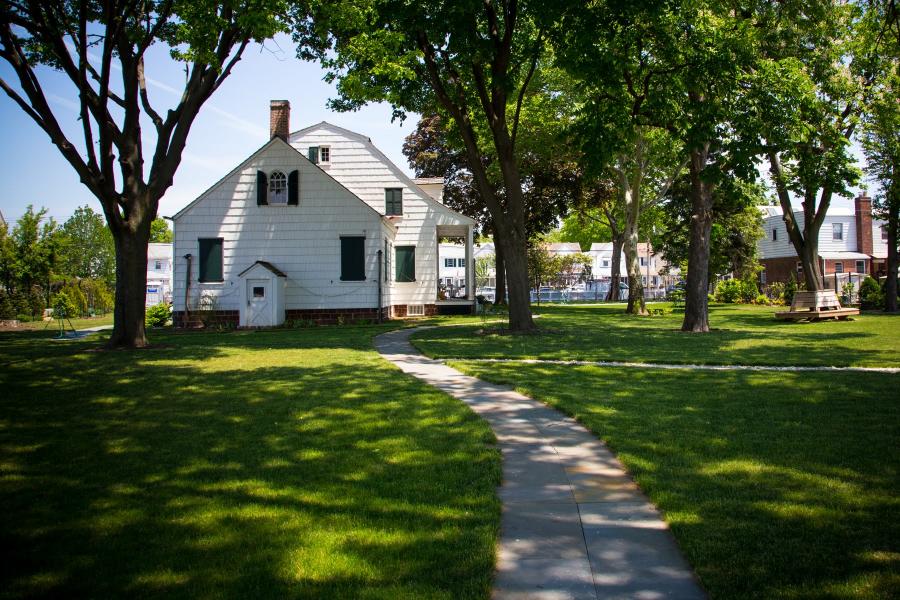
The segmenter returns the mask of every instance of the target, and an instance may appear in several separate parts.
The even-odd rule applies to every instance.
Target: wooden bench
[[[796,291],[789,311],[775,313],[775,318],[787,320],[805,320],[816,321],[826,319],[846,320],[847,317],[859,314],[859,309],[841,307],[839,300],[833,290],[821,290],[817,291]]]

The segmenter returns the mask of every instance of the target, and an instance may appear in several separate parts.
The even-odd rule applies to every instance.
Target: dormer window
[[[279,171],[272,171],[269,176],[268,203],[274,205],[280,205],[287,204],[288,197],[287,188],[287,179],[283,172]]]

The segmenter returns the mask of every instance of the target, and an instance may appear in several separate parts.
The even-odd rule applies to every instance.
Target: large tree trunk
[[[768,153],[770,172],[773,178],[787,233],[803,268],[804,282],[807,290],[813,291],[824,289],[824,278],[818,256],[818,242],[819,232],[830,204],[831,190],[823,189],[817,210],[814,194],[808,192],[806,200],[803,204],[804,222],[802,228],[796,220],[779,155],[771,149]]]
[[[702,333],[709,331],[708,304],[709,261],[712,218],[713,185],[702,180],[701,175],[707,164],[709,149],[708,142],[704,147],[691,150],[690,168],[692,208],[685,304],[685,314],[681,331]]]
[[[505,304],[507,299],[506,292],[506,267],[505,254],[502,246],[498,241],[498,237],[494,228],[495,256],[495,304]]]
[[[818,255],[818,231],[814,236],[810,234],[805,236],[805,241],[800,247],[798,252],[801,263],[803,267],[804,283],[807,290],[814,291],[824,289],[824,275],[822,269],[822,265]]]
[[[626,313],[636,315],[645,315],[649,314],[646,309],[642,279],[640,268],[637,244],[637,231],[627,234],[624,247],[629,283],[629,293]]]
[[[114,233],[116,253],[116,275],[114,321],[113,331],[108,344],[109,348],[145,347],[147,343],[145,332],[145,303],[149,225],[133,234],[126,235]]]
[[[892,199],[890,200],[888,216],[887,231],[888,235],[887,274],[885,286],[885,312],[898,312],[898,278],[897,274],[898,268],[898,235],[898,226],[900,226],[900,179],[895,179],[892,185],[896,189]]]
[[[627,177],[626,160],[620,160],[621,181],[625,213],[624,247],[629,284],[628,303],[626,309],[626,314],[647,315],[638,254],[638,225],[640,210],[640,184],[641,174],[637,173],[633,182]],[[634,160],[639,164],[642,162],[642,143],[637,143]]]
[[[528,331],[534,328],[530,307],[530,292],[527,263],[527,249],[524,240],[516,240],[502,235],[499,242],[505,246],[503,251],[506,270],[510,329],[518,331]]]
[[[607,301],[616,301],[620,300],[621,266],[621,257],[623,249],[624,241],[623,233],[612,231],[612,238],[611,275],[610,282],[610,286],[606,298]]]

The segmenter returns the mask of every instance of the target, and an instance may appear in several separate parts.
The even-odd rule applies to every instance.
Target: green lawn
[[[637,318],[624,315],[622,306],[574,306],[543,306],[534,310],[541,316],[537,323],[546,333],[526,336],[479,334],[480,325],[430,330],[416,334],[414,344],[430,356],[449,358],[527,358],[717,364],[856,366],[900,366],[900,316],[867,312],[851,321],[808,323],[779,322],[774,319],[774,312],[784,308],[734,305],[718,305],[711,308],[710,322],[715,331],[701,336],[679,332],[683,314],[670,312],[663,317]]]
[[[133,352],[97,352],[103,341],[50,342],[44,332],[0,333],[0,597],[53,596],[110,598],[158,595],[187,598],[334,597],[387,598],[485,598],[489,595],[500,510],[494,491],[500,477],[500,459],[488,426],[459,402],[400,373],[372,351],[371,336],[385,327],[333,327],[304,330],[218,334],[152,333],[156,348]]]
[[[900,598],[900,434],[900,375],[843,373],[708,372],[536,364],[493,364],[453,361],[452,366],[487,380],[508,384],[575,417],[611,446],[642,488],[663,511],[679,543],[712,598]]]
[[[113,313],[109,313],[105,315],[89,318],[83,318],[71,319],[71,325],[76,329],[80,329],[111,325],[113,324]],[[21,322],[16,330],[31,331],[35,330],[40,331],[45,330],[54,334],[58,334],[58,322],[54,320],[49,322],[38,320],[39,321]],[[67,331],[69,328],[69,320],[65,323]]]

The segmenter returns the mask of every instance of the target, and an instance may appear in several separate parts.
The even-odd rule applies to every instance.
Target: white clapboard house
[[[474,221],[441,204],[441,181],[411,179],[372,144],[369,137],[323,122],[289,134],[290,106],[287,101],[272,101],[270,117],[271,140],[174,216],[174,315],[176,324],[185,325],[209,318],[249,327],[276,326],[291,318],[325,323],[473,311],[472,285],[464,298],[439,299],[439,240],[452,237],[465,243],[467,257],[472,255]],[[473,280],[472,260],[468,260],[467,277]]]

